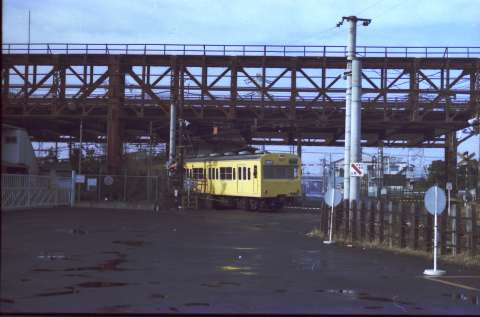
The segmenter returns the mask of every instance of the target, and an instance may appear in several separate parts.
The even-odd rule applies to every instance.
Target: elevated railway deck
[[[205,137],[209,138],[212,125],[238,128],[249,144],[291,144],[343,146],[346,46],[215,45],[151,44],[2,44],[2,116],[9,123],[26,127],[36,141],[64,141],[63,135],[78,139],[79,123],[83,118],[84,141],[103,141],[107,137],[116,148],[123,141],[148,141],[150,121],[157,140],[168,140],[169,109],[171,104],[177,105],[179,115],[193,126],[205,127]],[[445,147],[445,134],[466,127],[468,121],[479,109],[480,47],[381,47],[359,46],[357,50],[363,64],[362,127],[363,145]]]

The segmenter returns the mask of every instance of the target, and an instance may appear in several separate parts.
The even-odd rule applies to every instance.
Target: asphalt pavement
[[[184,212],[72,208],[49,208],[31,210],[2,212],[0,312],[81,313],[160,313],[323,314],[330,313],[353,314],[480,314],[480,270],[439,262],[440,268],[448,272],[443,278],[425,279],[423,270],[432,266],[431,262],[420,257],[399,255],[387,251],[366,249],[339,244],[325,246],[321,240],[306,236],[319,223],[319,214],[289,211],[278,213],[225,210],[188,211]]]

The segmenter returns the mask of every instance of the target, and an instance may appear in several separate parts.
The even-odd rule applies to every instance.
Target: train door
[[[251,174],[253,185],[253,193],[258,193],[259,183],[258,184],[259,180],[258,169],[257,165],[253,165],[252,176]]]
[[[237,179],[238,177],[237,186],[238,193],[248,193],[248,182],[247,175],[248,169],[246,165],[244,164],[239,164],[237,167]]]

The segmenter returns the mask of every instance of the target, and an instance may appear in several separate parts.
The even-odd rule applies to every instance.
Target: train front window
[[[269,166],[265,165],[263,168],[263,172],[265,180],[266,179],[293,179],[298,177],[298,167],[296,166]]]

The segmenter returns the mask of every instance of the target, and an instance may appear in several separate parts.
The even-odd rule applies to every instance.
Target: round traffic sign
[[[435,185],[435,186],[430,187],[426,192],[424,198],[425,208],[426,206],[427,211],[433,215],[437,214],[441,214],[444,210],[446,206],[446,197],[445,193],[443,189]]]
[[[114,181],[112,176],[108,175],[104,177],[104,184],[108,186],[112,185]]]
[[[341,201],[342,197],[341,192],[334,188],[329,188],[325,194],[324,199],[326,204],[330,206],[331,207],[336,207]]]

